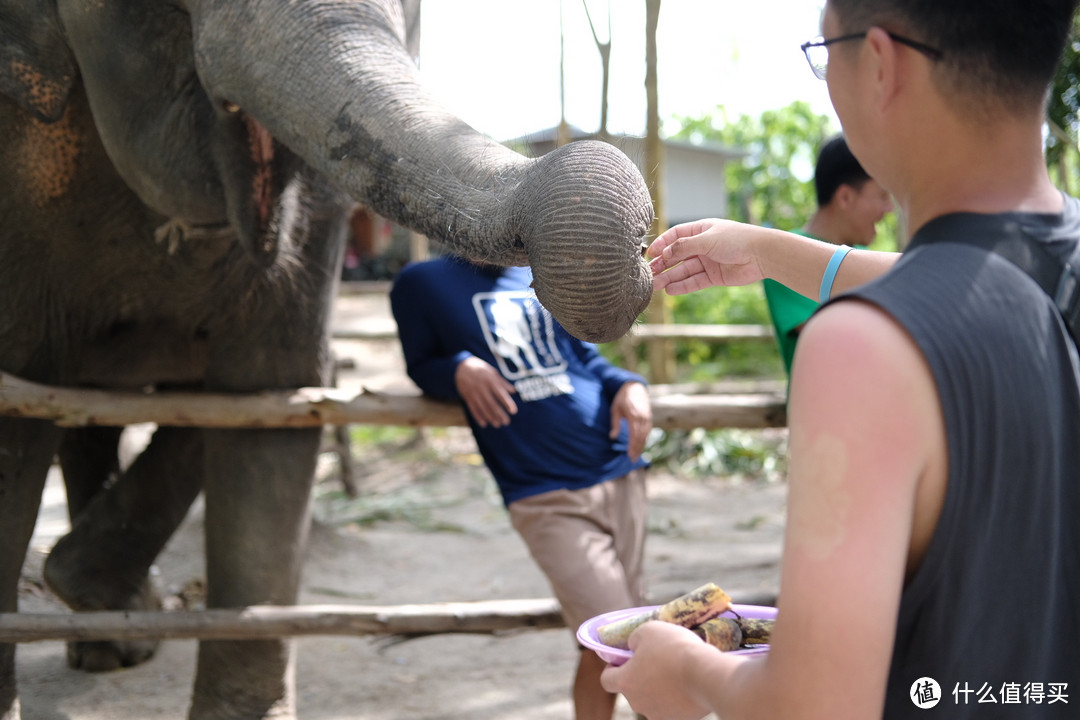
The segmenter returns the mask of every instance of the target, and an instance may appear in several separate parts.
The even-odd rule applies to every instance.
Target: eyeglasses
[[[828,60],[828,46],[836,43],[860,39],[866,37],[867,31],[826,39],[820,37],[812,41],[804,43],[800,46],[815,76],[822,81],[826,79]],[[886,33],[895,42],[905,45],[925,55],[932,60],[940,60],[943,56],[942,51],[925,44],[890,32]]]

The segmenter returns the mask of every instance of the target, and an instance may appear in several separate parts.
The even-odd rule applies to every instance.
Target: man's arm
[[[793,233],[725,220],[711,219],[674,226],[657,238],[648,249],[655,287],[673,295],[684,294],[716,285],[733,286],[744,285],[770,278],[813,300],[817,301],[822,277],[837,246]],[[899,257],[898,253],[856,249],[850,251],[839,267],[833,285],[833,295],[863,284],[887,272]]]
[[[449,345],[444,339],[447,329],[435,327],[430,310],[424,283],[438,278],[426,278],[414,268],[412,272],[402,272],[390,292],[391,309],[395,319],[408,375],[424,393],[440,399],[462,401],[479,426],[504,427],[518,410],[512,396],[517,390],[490,363],[457,346]],[[477,322],[471,315],[465,322]]]
[[[628,424],[628,453],[635,462],[641,455],[652,427],[651,401],[645,377],[610,363],[593,344],[571,337],[571,345],[587,371],[598,378],[611,405],[611,419],[610,438],[618,437],[623,420]]]
[[[625,666],[605,670],[604,683],[609,690],[624,692],[635,709],[654,719],[699,717],[711,709],[726,720],[745,718],[864,718],[881,716],[901,591],[910,558],[921,556],[933,527],[944,489],[944,431],[932,375],[907,334],[881,311],[862,303],[844,302],[825,309],[807,324],[793,371],[789,411],[790,439],[789,499],[777,620],[770,653],[764,660],[722,654],[679,628],[651,622],[630,637],[635,654]],[[872,425],[876,432],[870,438],[864,430]]]
[[[424,284],[429,279],[415,267],[401,272],[395,281],[389,296],[392,314],[395,320],[408,375],[424,393],[443,400],[460,400],[455,381],[457,366],[472,354],[457,348],[446,347],[441,341],[438,329],[434,327],[428,308],[428,294]]]
[[[609,436],[613,440],[618,437],[622,423],[626,422],[628,430],[627,453],[636,462],[643,452],[652,426],[651,400],[646,384],[635,381],[628,381],[621,386],[611,404],[611,428]]]

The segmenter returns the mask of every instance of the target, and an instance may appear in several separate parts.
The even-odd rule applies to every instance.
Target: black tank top
[[[1026,275],[1007,260],[978,248],[918,235],[891,272],[839,299],[862,298],[891,315],[914,339],[933,373],[945,422],[948,458],[948,483],[943,510],[924,561],[903,591],[888,685],[884,718],[997,718],[1080,718],[1080,471],[1080,391],[1076,349],[1049,297]],[[1003,222],[1020,222],[1059,255],[1069,255],[1080,238],[1080,202],[1070,198],[1062,215],[1012,214],[997,216]],[[940,688],[938,705],[929,712],[915,705],[919,689],[926,700],[925,678],[932,678]]]

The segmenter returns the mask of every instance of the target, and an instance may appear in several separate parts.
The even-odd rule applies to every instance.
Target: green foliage
[[[778,481],[786,475],[786,433],[773,431],[757,431],[733,429],[708,431],[700,429],[690,431],[678,430],[667,431],[655,430],[648,441],[646,452],[654,467],[664,467],[683,476],[692,478],[725,477],[748,481]]]
[[[886,251],[898,251],[904,249],[901,240],[901,232],[899,224],[899,217],[895,211],[885,216],[877,225],[877,234],[871,247],[875,250]]]
[[[754,323],[765,324],[770,322],[768,310],[764,303],[764,293],[761,285],[748,285],[750,286],[725,288],[715,287],[684,295],[673,296],[673,322],[679,323],[732,324]]]
[[[1080,124],[1080,49],[1080,14],[1073,20],[1073,29],[1054,79],[1049,99],[1047,115],[1049,131],[1046,138],[1046,161],[1053,177],[1060,188],[1068,193],[1076,193],[1080,179],[1080,154],[1078,150],[1077,129]]]
[[[726,179],[732,206],[731,219],[790,230],[800,227],[813,212],[815,205],[812,177],[817,148],[831,133],[828,117],[814,113],[807,102],[797,101],[783,108],[767,111],[758,117],[744,115],[731,119],[722,105],[699,118],[680,117],[675,120],[680,129],[673,137],[694,142],[715,142],[747,154],[741,161],[727,164]]]
[[[721,377],[778,377],[783,375],[784,369],[775,343],[755,341],[712,343],[701,341],[679,342],[676,347],[676,362],[689,373],[683,380],[702,382]],[[701,291],[673,297],[672,318],[675,323],[698,324],[770,324],[770,319],[762,286],[755,284],[750,286],[726,288],[711,288]]]
[[[417,430],[411,427],[360,424],[348,426],[350,441],[353,447],[364,448],[369,446],[408,445],[414,441],[417,435]]]

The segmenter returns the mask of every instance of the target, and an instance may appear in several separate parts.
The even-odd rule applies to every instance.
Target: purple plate
[[[580,626],[576,634],[578,641],[585,647],[597,653],[603,660],[612,665],[622,665],[633,655],[632,651],[613,647],[604,644],[598,639],[597,629],[605,624],[653,610],[660,606],[654,605],[613,611],[589,619]],[[731,609],[741,617],[775,619],[777,612],[775,607],[733,604]],[[735,654],[757,654],[767,652],[769,648],[768,644],[729,652]],[[721,617],[736,617],[731,610],[721,614]]]

